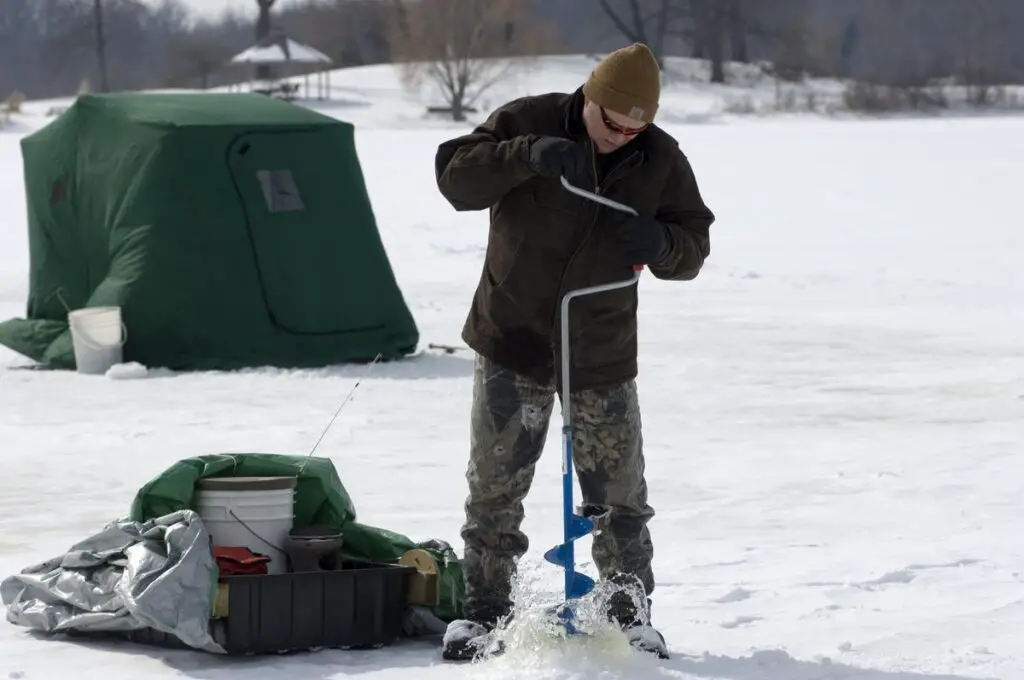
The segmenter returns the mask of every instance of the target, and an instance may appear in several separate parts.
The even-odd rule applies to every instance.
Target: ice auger
[[[561,356],[563,436],[562,473],[563,499],[563,543],[548,550],[544,556],[547,561],[564,568],[564,590],[565,602],[556,608],[556,613],[570,635],[581,633],[573,623],[574,617],[572,602],[590,593],[596,582],[585,574],[576,571],[574,545],[576,540],[599,530],[602,523],[608,519],[610,508],[598,505],[584,505],[574,511],[573,504],[572,415],[569,374],[570,368],[569,304],[574,298],[626,287],[635,284],[639,279],[643,269],[643,265],[633,265],[634,274],[631,278],[618,282],[597,285],[570,291],[561,299]],[[560,182],[568,191],[611,208],[634,215],[638,214],[633,208],[600,195],[573,186],[563,175]]]

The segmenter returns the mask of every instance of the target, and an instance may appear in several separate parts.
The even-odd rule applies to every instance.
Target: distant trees
[[[328,55],[339,65],[363,65],[390,61],[389,29],[390,13],[389,0],[321,0],[304,4],[292,1],[275,16],[277,25],[300,41],[307,42]]]
[[[1014,104],[1007,86],[1024,83],[1024,5],[1018,0],[973,0],[969,3],[952,0],[931,0],[927,3],[913,3],[900,0],[878,0],[849,17],[842,47],[842,75],[856,81],[849,85],[846,104],[851,107],[879,110],[944,108],[953,105],[987,107]],[[959,102],[950,101],[950,85],[958,85]]]
[[[225,62],[235,53],[231,43],[225,44],[221,41],[216,28],[208,24],[200,24],[187,31],[175,36],[169,45],[166,55],[168,62],[167,85],[178,86],[197,86],[202,89],[210,88],[215,79],[215,75]]]
[[[32,98],[75,94],[83,81],[88,81],[90,90],[116,90],[165,86],[174,70],[171,47],[175,39],[188,33],[191,29],[185,8],[174,0],[151,4],[128,0],[0,0],[0,98],[17,89]]]
[[[664,68],[664,55],[665,39],[670,21],[675,10],[677,0],[599,0],[601,9],[626,40],[631,43],[639,42],[648,45],[658,62],[660,68]]]
[[[434,86],[455,117],[462,117],[494,83],[529,64],[533,54],[568,51],[598,55],[632,41],[647,42],[664,68],[668,55],[695,57],[707,65],[706,80],[728,83],[734,72],[729,62],[756,62],[779,80],[800,80],[807,74],[851,79],[850,104],[862,101],[869,107],[944,106],[941,84],[958,83],[972,106],[997,106],[1009,96],[1006,84],[1024,83],[1024,3],[1020,0],[713,0],[288,0],[247,0],[255,10],[202,21],[190,17],[182,0],[0,0],[0,99],[16,89],[31,98],[74,94],[84,80],[97,91],[177,86],[210,88],[250,74],[223,67],[231,55],[253,44],[254,38],[279,29],[329,55],[338,66],[395,62],[409,87]]]
[[[403,81],[409,88],[418,88],[428,81],[437,87],[454,121],[464,120],[466,113],[487,90],[522,65],[531,57],[555,49],[552,34],[536,17],[528,0],[391,0],[391,56],[398,64]]]
[[[628,42],[642,42],[649,45],[663,69],[665,52],[670,43],[688,46],[688,56],[708,61],[710,70],[709,81],[715,83],[726,83],[725,61],[747,62],[750,58],[750,41],[759,41],[773,56],[792,55],[804,51],[803,45],[808,38],[802,29],[801,16],[807,9],[800,0],[774,0],[771,4],[749,0],[599,0],[600,6],[618,33]]]
[[[93,20],[95,29],[97,62],[100,82],[100,91],[105,92],[109,90],[109,82],[105,51],[106,45],[104,34],[103,7],[103,0],[94,0],[93,7]]]

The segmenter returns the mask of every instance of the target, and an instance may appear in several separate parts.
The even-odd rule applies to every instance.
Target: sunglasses
[[[637,135],[647,129],[648,124],[644,124],[638,128],[630,128],[624,127],[613,121],[609,118],[604,107],[599,107],[603,124],[610,130],[627,137],[632,137]]]

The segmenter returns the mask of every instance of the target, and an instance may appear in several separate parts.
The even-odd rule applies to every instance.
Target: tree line
[[[662,62],[666,56],[689,56],[705,61],[710,82],[728,82],[730,62],[764,63],[776,77],[797,79],[808,75],[847,78],[866,86],[919,92],[937,81],[956,82],[978,89],[980,99],[994,87],[1024,82],[1024,6],[1020,0],[709,0],[294,0],[290,3],[254,0],[251,13],[227,13],[213,20],[196,21],[179,0],[144,3],[139,0],[1,0],[0,9],[0,97],[17,90],[32,98],[73,95],[84,83],[93,91],[180,87],[209,87],[249,79],[253,70],[225,67],[228,58],[276,30],[325,52],[340,67],[401,61],[406,82],[433,81],[445,91],[454,107],[467,106],[473,93],[502,78],[503,67],[483,66],[483,61],[511,64],[517,58],[550,53],[601,53],[635,40],[649,44]]]

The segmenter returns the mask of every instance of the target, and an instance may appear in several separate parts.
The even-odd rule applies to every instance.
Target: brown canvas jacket
[[[710,252],[709,229],[715,218],[703,201],[688,160],[672,137],[653,124],[623,148],[621,162],[600,178],[594,150],[581,120],[582,93],[557,93],[519,98],[501,107],[472,132],[440,144],[434,167],[439,190],[457,211],[490,210],[490,228],[484,264],[463,330],[463,340],[474,350],[541,383],[560,382],[560,302],[565,293],[576,288],[621,280],[633,275],[618,253],[612,224],[621,219],[613,210],[568,192],[558,180],[541,177],[530,166],[530,144],[541,136],[560,136],[586,143],[594,159],[593,176],[575,179],[578,185],[635,208],[640,214],[653,215],[669,227],[672,247],[666,259],[648,268],[655,277],[666,280],[692,280],[697,276]],[[570,307],[571,389],[611,387],[637,376],[637,289],[630,287],[574,299]]]

